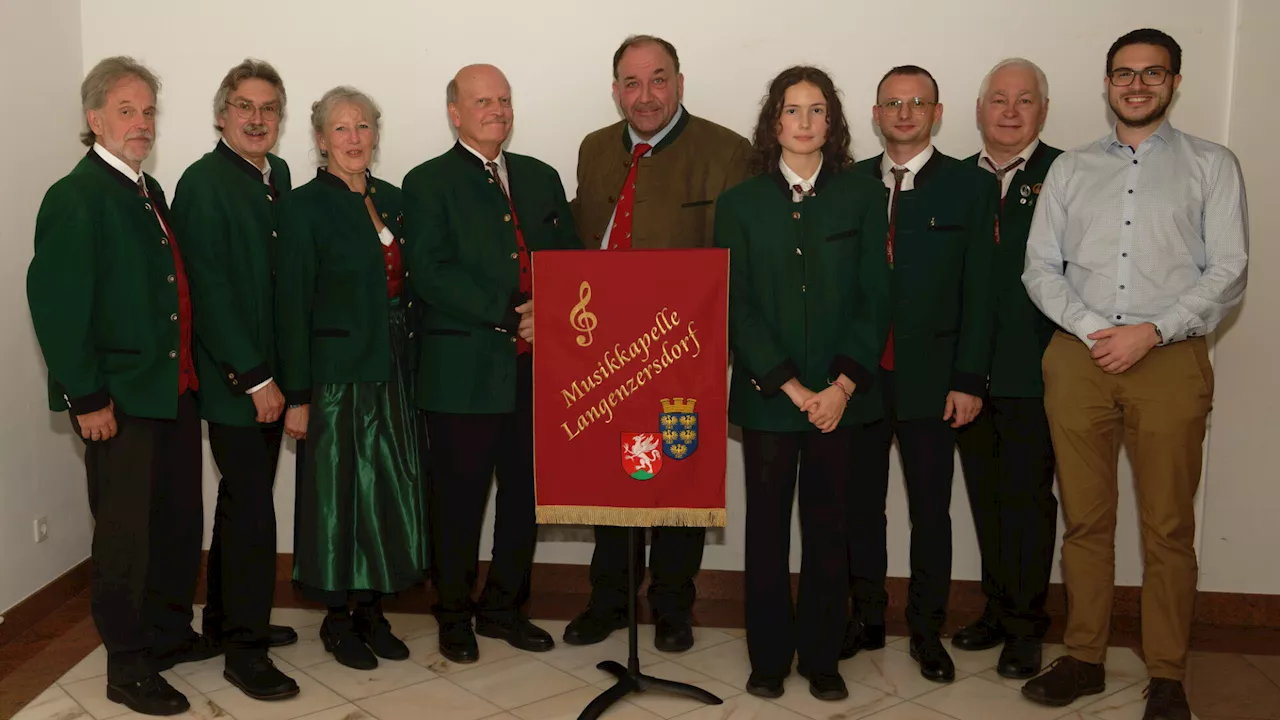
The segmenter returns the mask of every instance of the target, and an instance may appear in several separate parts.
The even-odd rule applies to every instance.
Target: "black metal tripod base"
[[[618,680],[613,686],[594,699],[579,716],[579,720],[595,720],[616,702],[631,693],[642,693],[653,689],[664,690],[689,697],[711,705],[723,704],[723,700],[711,693],[693,685],[648,676],[636,671],[630,671],[620,663],[613,661],[605,661],[598,664],[597,668],[616,676]]]

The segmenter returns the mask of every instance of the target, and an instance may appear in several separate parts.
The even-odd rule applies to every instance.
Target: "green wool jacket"
[[[725,192],[719,199],[715,227],[715,245],[730,249],[729,329],[734,361],[729,409],[730,422],[745,428],[769,431],[807,431],[816,429],[779,388],[792,377],[817,393],[843,372],[857,384],[840,425],[871,422],[883,416],[883,402],[873,389],[876,368],[887,337],[891,278],[884,243],[887,226],[882,185],[860,173],[823,169],[815,181],[814,194],[795,204],[790,186],[779,171],[757,176]]]
[[[274,327],[274,273],[277,236],[277,202],[259,169],[221,142],[184,171],[175,191],[172,218],[190,280],[192,295],[196,369],[200,380],[199,398],[202,417],[214,423],[238,426],[256,426],[256,411],[248,391],[273,376],[276,366],[276,345]],[[277,195],[289,191],[291,180],[287,163],[269,153],[270,179]]]
[[[641,158],[637,169],[632,241],[633,249],[699,248],[712,246],[716,197],[750,176],[749,163],[753,151],[746,139],[731,130],[683,111],[677,123],[648,156]],[[599,249],[618,200],[618,195],[630,171],[632,147],[626,120],[588,134],[580,145],[577,170],[578,188],[572,205],[577,228],[585,248]]]
[[[989,394],[993,397],[1043,397],[1044,391],[1041,360],[1056,326],[1032,303],[1021,280],[1027,240],[1041,185],[1052,163],[1063,152],[1041,142],[1013,177],[1013,181],[999,211],[999,242],[996,247],[993,274],[995,301],[994,340],[990,374]],[[973,155],[964,162],[977,165],[980,155]]]
[[[280,360],[278,382],[290,404],[309,404],[313,386],[324,383],[384,382],[391,379],[390,299],[387,294],[386,255],[361,193],[352,192],[343,180],[321,167],[314,179],[288,194],[282,203],[276,303],[276,322]],[[367,179],[368,194],[382,220],[399,243],[402,267],[408,268],[414,246],[402,231],[403,198],[400,189],[371,175]],[[401,297],[412,329],[421,306],[406,284]],[[410,364],[416,359],[416,332],[410,331]]]
[[[525,300],[519,291],[520,264],[516,234],[517,220],[529,253],[547,249],[572,249],[581,247],[559,175],[553,168],[531,157],[504,152],[514,210],[479,158],[457,143],[449,151],[414,168],[404,179],[405,234],[414,250],[409,256],[410,282],[426,304],[416,393],[418,405],[427,411],[474,414],[511,413],[516,404],[517,336],[519,317],[514,308]]]
[[[896,412],[900,420],[942,418],[948,392],[954,390],[981,397],[986,394],[994,316],[992,282],[994,247],[994,218],[999,195],[993,174],[943,154],[935,148],[934,154],[914,178],[914,190],[902,192],[898,202],[892,292],[892,324],[895,347]],[[858,163],[857,169],[881,183],[880,155]],[[882,206],[887,210],[890,192],[881,185]]]
[[[177,415],[180,333],[177,318],[179,304],[173,257],[166,234],[153,212],[152,201],[165,213],[164,193],[153,177],[145,177],[150,199],[142,196],[137,186],[91,150],[74,168],[47,191],[36,218],[35,253],[27,272],[27,294],[34,330],[49,372],[49,409],[83,414],[101,409],[113,400],[118,411],[135,417],[171,419]]]

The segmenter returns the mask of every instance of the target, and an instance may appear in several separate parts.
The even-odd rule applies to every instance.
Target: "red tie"
[[[890,206],[889,226],[886,244],[886,249],[889,266],[892,270],[894,266],[896,218],[898,206],[898,198],[901,190],[902,180],[909,169],[901,167],[893,167],[890,172],[894,175],[895,181]],[[883,369],[890,371],[894,370],[894,337],[892,325],[891,326],[886,345],[881,358],[880,364]]]
[[[630,249],[632,245],[631,240],[633,221],[632,214],[634,206],[637,169],[639,159],[651,149],[651,145],[644,143],[637,143],[634,148],[629,171],[616,206],[613,225],[609,235],[608,244],[608,249]]]
[[[984,157],[983,159],[991,169],[996,176],[998,184],[1002,191],[1001,200],[1001,208],[1003,208],[1005,195],[1003,187],[1003,181],[1005,176],[1024,162],[1025,159],[1020,157],[1008,165],[1003,168],[998,168],[994,163],[990,157]],[[1000,242],[999,216],[998,213],[995,219],[994,232],[995,242],[998,246]]]
[[[531,290],[530,259],[514,204],[502,181],[496,162],[486,162],[487,167],[495,182],[503,193],[507,200],[516,235],[518,256],[520,265],[519,290],[526,298],[530,296]],[[518,354],[528,353],[531,349],[530,345],[522,339],[517,339],[517,346]]]

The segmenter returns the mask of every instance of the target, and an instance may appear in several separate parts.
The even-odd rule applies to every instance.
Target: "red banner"
[[[724,526],[727,429],[727,352],[728,251],[715,249],[624,251],[542,251],[534,254],[535,303],[534,402],[535,479],[538,523],[634,526]]]

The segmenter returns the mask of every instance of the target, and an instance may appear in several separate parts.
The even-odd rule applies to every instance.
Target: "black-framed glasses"
[[[240,102],[227,101],[226,105],[234,109],[238,117],[243,120],[247,120],[253,118],[256,110],[261,112],[262,118],[267,121],[273,121],[278,120],[281,116],[280,106],[270,103],[258,106],[249,101],[245,100]]]
[[[1123,87],[1132,85],[1136,77],[1141,77],[1142,84],[1148,86],[1162,86],[1173,72],[1166,68],[1157,66],[1138,70],[1123,67],[1114,69],[1108,74],[1111,84],[1118,87]]]
[[[914,97],[906,100],[894,98],[878,104],[884,112],[896,113],[904,105],[910,108],[912,114],[923,114],[928,107],[937,105],[937,101],[927,101],[918,97]]]

